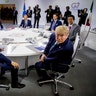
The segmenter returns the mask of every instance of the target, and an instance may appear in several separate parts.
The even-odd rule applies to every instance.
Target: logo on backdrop
[[[78,8],[80,4],[79,2],[75,2],[71,4],[71,8],[74,9],[78,9]]]

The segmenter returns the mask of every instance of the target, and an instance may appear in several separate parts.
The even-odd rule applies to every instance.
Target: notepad
[[[41,51],[45,49],[46,48],[42,46],[39,46],[35,47],[35,48]]]
[[[43,44],[47,44],[49,42],[43,42]]]
[[[42,46],[35,46],[29,45],[25,47],[27,47],[27,48],[33,51],[38,52],[42,52],[45,48]]]

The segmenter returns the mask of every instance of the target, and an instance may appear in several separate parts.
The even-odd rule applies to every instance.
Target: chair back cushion
[[[68,64],[59,64],[56,66],[52,67],[53,69],[52,70],[57,72],[64,73],[68,72],[69,68],[70,68]]]

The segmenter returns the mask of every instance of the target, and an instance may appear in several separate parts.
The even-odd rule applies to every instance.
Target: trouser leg
[[[35,65],[36,70],[39,77],[47,77],[48,76],[46,71],[44,67],[44,63],[40,62],[37,62]]]
[[[10,66],[5,63],[4,63],[2,67],[2,71],[1,69],[2,72],[0,73],[4,74],[6,72],[4,71],[10,70],[11,72],[11,84],[14,85],[18,82],[18,69],[16,69],[12,66]]]
[[[36,22],[36,18],[34,18],[34,27],[35,29]]]
[[[14,85],[18,82],[18,69],[16,69],[12,68],[11,71],[11,84]]]
[[[16,19],[16,25],[18,23],[17,20],[17,16]]]
[[[37,29],[39,26],[39,17],[37,20]]]

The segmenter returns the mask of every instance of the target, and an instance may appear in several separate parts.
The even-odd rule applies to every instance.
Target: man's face
[[[57,34],[56,32],[56,40],[59,44],[64,42],[66,40],[68,36],[67,34],[62,34],[58,32]]]
[[[57,20],[58,16],[54,15],[53,16],[53,20]]]
[[[72,25],[74,22],[73,17],[68,17],[67,20],[68,20],[68,24]]]
[[[28,16],[27,18],[27,15],[24,15],[24,20],[27,20]]]

